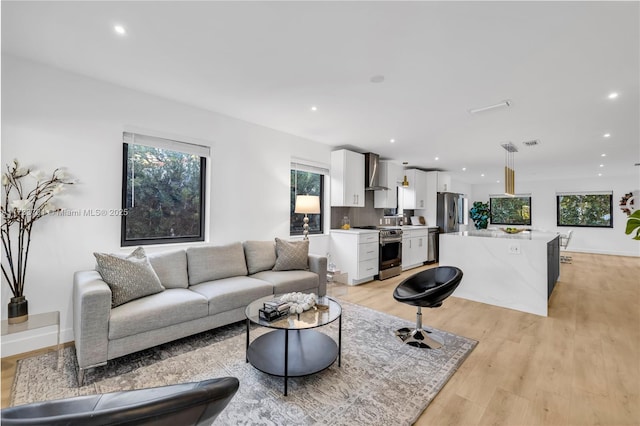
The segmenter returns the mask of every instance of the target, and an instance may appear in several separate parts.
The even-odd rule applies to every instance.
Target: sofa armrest
[[[319,281],[318,296],[322,296],[326,295],[327,273],[327,258],[324,256],[309,254],[308,258],[310,271],[317,273],[319,277]]]
[[[111,304],[111,291],[109,287],[102,279],[98,271],[82,271],[74,273],[73,301],[73,324],[76,354],[79,368],[83,369],[107,363],[108,354],[108,335]]]

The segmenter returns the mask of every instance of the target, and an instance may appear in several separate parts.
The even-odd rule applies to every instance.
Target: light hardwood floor
[[[561,265],[561,276],[550,301],[549,314],[546,318],[451,297],[440,308],[423,310],[424,324],[478,340],[479,344],[418,420],[416,425],[611,425],[640,425],[640,258],[572,253],[573,263]],[[415,320],[415,308],[395,302],[391,294],[401,279],[421,269],[413,269],[398,277],[356,286],[329,284],[330,295],[410,320]],[[2,359],[2,407],[7,406],[18,356]]]

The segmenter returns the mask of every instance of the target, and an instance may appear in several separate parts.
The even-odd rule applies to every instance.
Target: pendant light
[[[514,153],[519,151],[517,148],[512,142],[500,145],[505,149],[505,169],[504,167],[505,175],[505,195],[511,196],[515,196],[515,172],[514,157]]]
[[[402,182],[402,187],[409,187],[409,182],[407,178],[406,173]],[[406,167],[408,164],[408,162],[403,162],[403,166]]]

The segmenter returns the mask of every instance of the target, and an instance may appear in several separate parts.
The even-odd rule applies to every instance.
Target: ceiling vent
[[[522,142],[524,146],[530,147],[535,146],[540,144],[540,141],[538,140],[529,140],[531,141],[526,141]]]

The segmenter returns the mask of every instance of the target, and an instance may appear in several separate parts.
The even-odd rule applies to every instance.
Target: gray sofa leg
[[[78,387],[82,387],[83,386],[85,370],[84,368],[79,368],[78,370],[77,379],[78,383]]]

